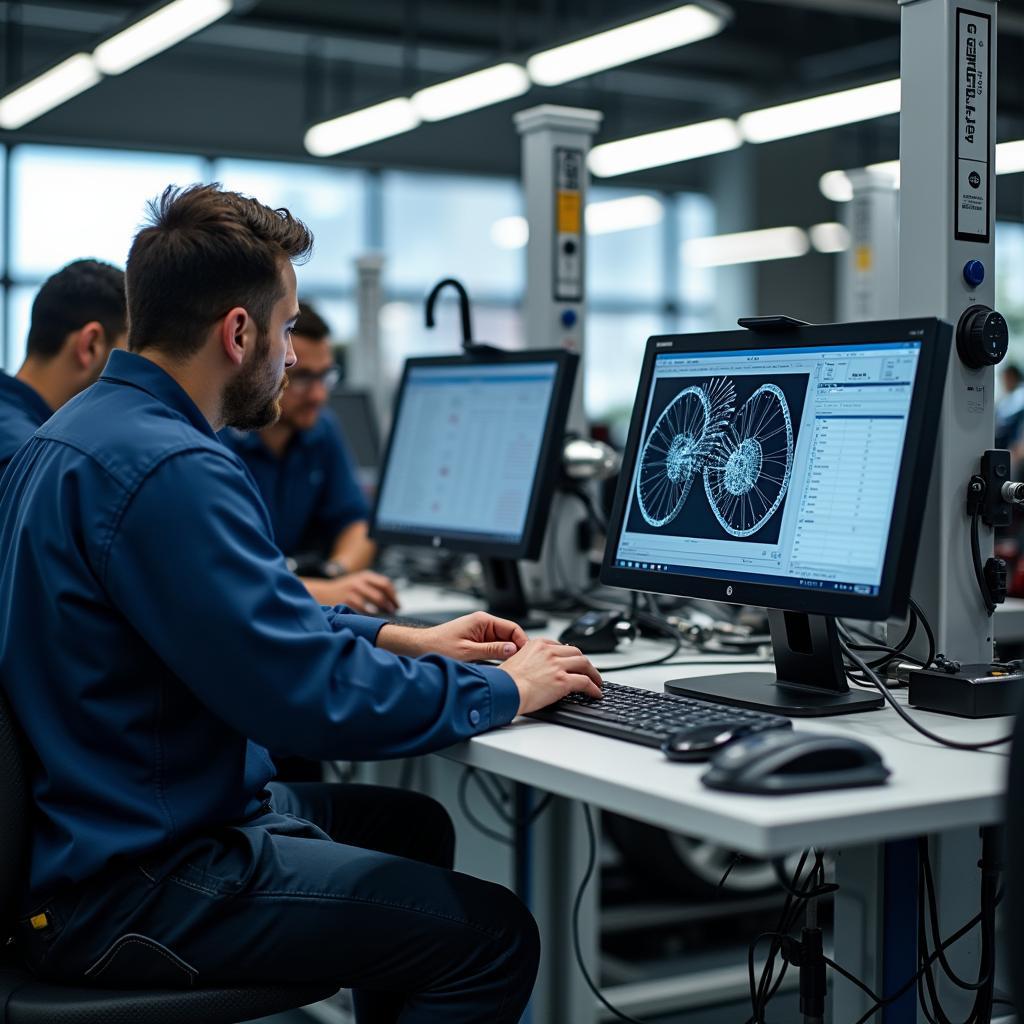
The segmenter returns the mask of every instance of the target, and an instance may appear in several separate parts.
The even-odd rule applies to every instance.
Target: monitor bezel
[[[533,560],[539,557],[555,488],[561,472],[561,458],[567,418],[576,378],[579,359],[578,354],[562,349],[527,349],[503,354],[412,357],[406,360],[399,388],[396,393],[391,423],[380,471],[377,495],[369,528],[370,536],[378,542],[476,553],[484,557]],[[555,364],[556,371],[525,523],[522,533],[517,541],[497,541],[487,536],[400,530],[382,526],[378,520],[379,506],[390,464],[395,431],[393,426],[398,423],[410,373],[419,367],[487,367],[542,362]]]
[[[910,318],[869,322],[794,326],[766,333],[743,330],[697,334],[652,336],[647,343],[609,526],[608,538],[600,575],[601,583],[626,589],[780,609],[795,612],[859,618],[878,621],[906,612],[933,458],[919,458],[922,440],[936,435],[950,354],[952,327],[938,318]],[[905,340],[922,342],[912,397],[890,528],[878,595],[862,595],[750,581],[620,568],[614,563],[627,510],[656,357],[673,352],[727,351],[762,347],[766,349],[829,347],[891,342]]]

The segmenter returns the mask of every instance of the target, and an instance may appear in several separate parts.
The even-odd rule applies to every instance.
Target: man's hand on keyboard
[[[576,648],[545,639],[529,640],[520,650],[505,661],[502,667],[512,678],[520,693],[519,714],[526,714],[544,707],[573,692],[580,692],[595,699],[601,696],[601,676],[588,658]]]

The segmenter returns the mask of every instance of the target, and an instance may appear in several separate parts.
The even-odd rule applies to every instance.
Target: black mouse
[[[621,611],[592,609],[584,613],[563,630],[559,637],[561,643],[575,646],[584,654],[614,652],[621,641],[631,641],[636,635],[635,628]]]
[[[766,727],[744,719],[738,718],[734,720],[723,719],[711,724],[698,724],[681,729],[671,734],[661,746],[661,750],[670,760],[688,762],[705,761],[724,747],[740,738]],[[791,728],[791,722],[780,721],[778,728]]]
[[[743,736],[716,755],[701,780],[710,788],[745,793],[782,795],[881,784],[885,782],[891,773],[874,749],[861,741],[841,735],[774,730]]]

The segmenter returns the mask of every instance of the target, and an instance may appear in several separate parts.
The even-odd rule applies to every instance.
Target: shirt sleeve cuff
[[[387,620],[357,614],[344,605],[335,606],[321,606],[333,632],[348,630],[357,636],[368,640],[371,644],[375,644],[377,635]]]
[[[489,666],[477,666],[484,675],[490,688],[491,704],[491,721],[489,727],[492,728],[507,724],[516,717],[520,703],[520,697],[518,689],[510,676],[502,669]]]

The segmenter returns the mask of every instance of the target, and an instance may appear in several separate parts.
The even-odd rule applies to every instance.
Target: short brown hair
[[[330,328],[324,320],[312,306],[304,300],[299,300],[299,315],[293,328],[293,335],[298,335],[318,342],[327,338],[330,333]]]
[[[204,331],[236,305],[247,309],[262,333],[269,329],[270,311],[283,294],[279,262],[283,257],[296,262],[309,257],[314,239],[309,229],[286,209],[271,209],[254,199],[223,190],[219,183],[186,187],[170,186],[148,205],[149,223],[136,234],[127,260],[126,283],[129,319],[129,349],[136,351],[152,346],[180,359],[192,355],[202,346]]]

